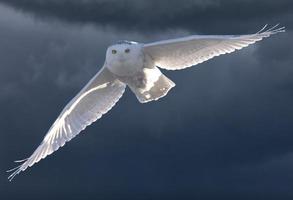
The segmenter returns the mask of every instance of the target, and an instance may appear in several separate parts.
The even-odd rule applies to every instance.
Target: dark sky
[[[293,34],[293,2],[289,0],[240,0],[230,1],[218,0],[172,1],[139,0],[133,1],[91,0],[0,0],[0,169],[0,199],[169,199],[293,199]],[[279,22],[286,27],[287,32],[274,36],[233,54],[221,56],[184,71],[168,72],[164,71],[177,85],[167,96],[159,101],[141,105],[132,93],[128,90],[119,103],[106,115],[87,129],[64,147],[20,175],[11,184],[7,180],[6,170],[14,166],[11,161],[29,156],[39,144],[52,123],[66,104],[99,69],[103,65],[106,47],[122,39],[146,42],[195,34],[244,34],[257,32],[266,22],[273,25]]]

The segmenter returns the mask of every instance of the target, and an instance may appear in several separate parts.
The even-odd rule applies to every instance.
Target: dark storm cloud
[[[146,31],[155,31],[165,29],[184,28],[203,32],[216,33],[227,33],[230,31],[245,31],[249,30],[256,31],[250,27],[258,27],[264,24],[282,22],[291,28],[292,20],[292,12],[293,5],[292,1],[286,0],[281,1],[269,0],[265,1],[241,0],[230,1],[220,0],[209,0],[205,1],[201,0],[185,0],[181,1],[173,0],[139,0],[135,1],[129,0],[116,1],[112,0],[88,0],[84,1],[76,0],[21,0],[1,0],[0,2],[10,5],[18,9],[35,14],[37,16],[47,18],[55,18],[70,22],[78,23],[82,24],[87,23],[92,23],[100,25],[120,27],[127,30]]]
[[[12,0],[4,2],[17,9],[13,10],[0,6],[0,120],[1,124],[0,143],[1,168],[0,199],[60,199],[241,199],[292,199],[293,139],[292,131],[293,127],[293,86],[292,33],[290,27],[292,8],[290,1],[186,1],[179,3],[172,1],[132,1],[61,1],[20,1]],[[176,72],[165,72],[177,85],[166,97],[159,101],[141,105],[129,91],[113,109],[100,120],[89,127],[82,134],[55,153],[20,175],[12,184],[8,184],[4,170],[12,166],[12,160],[28,156],[40,142],[45,133],[63,107],[103,64],[105,50],[109,44],[121,39],[126,39],[144,42],[190,34],[190,32],[221,33],[231,34],[254,31],[262,24],[280,22],[289,27],[289,31],[269,38],[255,45],[232,54],[219,57],[192,68]]]

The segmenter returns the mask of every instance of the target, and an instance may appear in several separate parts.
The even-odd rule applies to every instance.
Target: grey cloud
[[[232,31],[255,31],[252,27],[259,26],[268,23],[275,23],[280,22],[286,25],[291,29],[292,19],[292,12],[293,5],[291,1],[276,1],[270,0],[265,2],[261,1],[244,0],[228,1],[221,0],[209,1],[198,0],[194,1],[189,0],[179,1],[174,0],[170,1],[157,1],[153,0],[147,1],[142,0],[134,1],[129,0],[117,1],[90,0],[86,1],[70,0],[53,0],[49,1],[43,0],[25,0],[21,1],[15,0],[1,0],[0,2],[33,14],[48,19],[57,19],[80,24],[86,23],[118,27],[121,29],[140,31],[155,31],[165,29],[178,28],[182,28],[217,34],[226,34]],[[228,29],[222,27],[229,27],[229,31]]]

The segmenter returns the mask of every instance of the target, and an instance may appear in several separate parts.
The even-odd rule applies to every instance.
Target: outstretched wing
[[[16,175],[25,170],[60,148],[68,141],[72,139],[89,125],[98,119],[104,114],[110,110],[120,98],[124,92],[126,85],[115,78],[113,74],[104,66],[89,82],[68,104],[63,110],[48,132],[39,146],[28,159],[25,159],[19,162],[24,162],[19,166],[7,172],[14,172],[7,178],[11,181]]]
[[[217,56],[235,51],[261,40],[264,38],[277,33],[286,31],[284,27],[278,28],[277,29],[277,25],[265,31],[267,25],[258,32],[254,34],[234,36],[235,35],[202,35],[204,36],[197,35],[175,39],[167,40],[146,44],[144,46],[144,52],[148,54],[154,61],[157,66],[169,70],[177,70],[186,68],[203,62]]]

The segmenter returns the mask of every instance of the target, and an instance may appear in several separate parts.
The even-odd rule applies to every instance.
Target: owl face
[[[123,43],[119,43],[111,46],[107,49],[106,58],[106,63],[109,70],[113,73],[119,76],[130,76],[134,74],[140,70],[143,66],[143,58],[142,45],[137,43],[129,42],[125,42]]]

